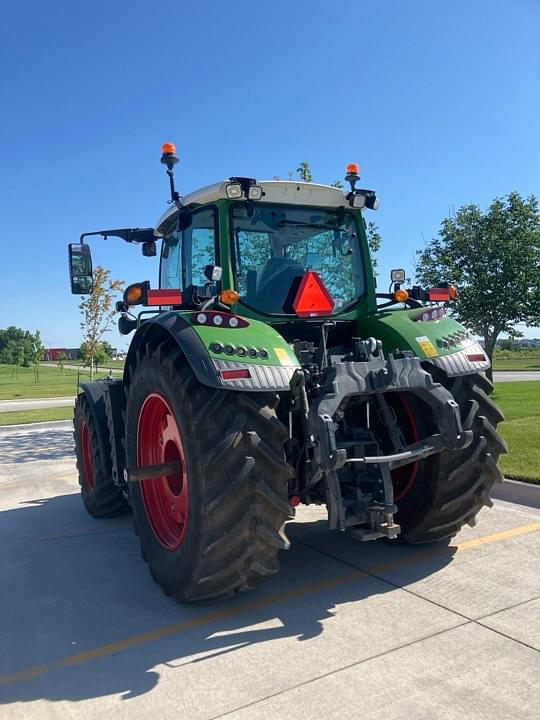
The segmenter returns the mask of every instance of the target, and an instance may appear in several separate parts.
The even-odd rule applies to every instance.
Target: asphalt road
[[[540,569],[540,511],[496,500],[493,510],[482,510],[475,528],[464,531],[449,545],[406,547],[382,542],[358,543],[343,534],[326,532],[321,509],[305,507],[288,526],[293,548],[282,556],[282,571],[258,590],[220,603],[180,606],[162,594],[142,560],[129,515],[110,520],[94,521],[84,510],[77,490],[69,423],[59,422],[32,428],[0,428],[0,650],[0,712],[2,720],[42,718],[144,718],[206,720],[355,719],[365,716],[431,720],[537,719],[540,702]]]

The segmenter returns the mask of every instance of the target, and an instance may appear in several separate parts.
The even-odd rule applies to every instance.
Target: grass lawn
[[[494,355],[493,366],[494,370],[540,370],[540,349],[524,349],[515,351],[496,350]]]
[[[22,398],[29,398],[73,396],[77,393],[77,381],[78,371],[64,368],[63,372],[56,366],[47,367],[39,366],[39,381],[36,381],[33,368],[19,368],[18,375],[15,371],[15,366],[9,365],[0,365],[0,400],[8,400]],[[89,372],[80,370],[80,379],[89,379]]]
[[[493,397],[501,407],[505,415],[506,421],[500,425],[501,432],[509,447],[509,454],[501,457],[501,466],[505,476],[514,479],[540,483],[540,381],[497,383]]]
[[[73,415],[73,407],[59,407],[57,408],[52,408],[0,413],[0,426],[7,425],[23,424],[48,421],[72,419]]]

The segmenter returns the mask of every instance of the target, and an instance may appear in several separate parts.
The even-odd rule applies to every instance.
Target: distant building
[[[74,360],[78,359],[79,352],[79,348],[49,348],[44,350],[43,361],[57,361],[60,354],[64,353],[66,357],[70,360]]]

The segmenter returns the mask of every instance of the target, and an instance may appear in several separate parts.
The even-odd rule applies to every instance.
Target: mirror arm
[[[121,228],[119,229],[102,230],[98,231],[85,233],[81,234],[80,242],[83,243],[85,238],[91,236],[102,236],[105,240],[109,237],[118,237],[129,243],[140,243],[144,244],[152,242],[155,242],[154,228]]]

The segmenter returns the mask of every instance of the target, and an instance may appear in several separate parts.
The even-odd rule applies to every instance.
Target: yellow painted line
[[[58,669],[77,666],[90,661],[110,656],[126,650],[165,638],[171,637],[199,627],[257,610],[275,604],[284,602],[329,589],[399,568],[416,564],[433,558],[473,549],[481,546],[531,533],[540,530],[540,521],[529,525],[511,529],[460,543],[456,546],[447,546],[414,554],[409,557],[389,563],[382,563],[368,567],[366,571],[358,569],[339,576],[307,584],[293,590],[284,591],[265,598],[240,604],[219,610],[210,611],[198,617],[172,624],[106,644],[41,665],[25,668],[19,671],[0,676],[0,686],[4,686],[20,681],[27,680],[47,674]]]

